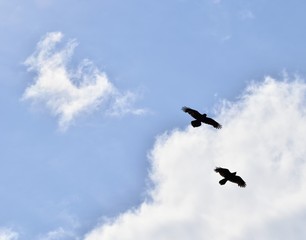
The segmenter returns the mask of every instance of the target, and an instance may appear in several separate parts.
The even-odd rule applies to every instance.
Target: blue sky
[[[193,197],[209,204],[218,203],[226,209],[225,203],[212,197],[250,202],[259,207],[257,215],[245,224],[238,222],[232,228],[238,231],[220,231],[218,239],[247,239],[244,234],[251,233],[259,239],[305,238],[306,232],[298,225],[305,222],[305,206],[295,198],[305,200],[303,181],[306,171],[302,159],[306,157],[301,142],[305,141],[305,115],[306,34],[304,30],[306,2],[296,0],[290,1],[171,0],[167,1],[113,0],[95,1],[48,0],[8,1],[0,0],[0,61],[1,65],[0,84],[1,136],[0,173],[0,239],[11,240],[37,239],[42,240],[61,239],[150,239],[157,235],[161,239],[178,239],[176,229],[182,229],[181,236],[192,229],[194,239],[206,239],[200,229],[214,237],[216,225],[213,220],[202,221],[191,217],[194,212],[201,212],[211,220],[218,216],[187,198],[180,205],[181,190]],[[245,174],[251,182],[245,191],[228,186],[221,188],[217,183],[218,178],[212,170],[216,164],[225,165]],[[225,127],[219,131],[205,128],[193,129],[189,127],[190,117],[180,110],[185,104],[220,120]],[[264,180],[272,173],[278,163],[276,177],[285,176],[288,181],[272,182],[265,191],[255,184],[256,179],[249,165],[260,171]],[[177,217],[169,206],[180,206],[184,209],[185,203],[200,208],[188,209]],[[268,197],[274,201],[276,215],[262,214],[270,206],[264,204]],[[299,132],[292,140],[293,125],[287,129],[283,119],[299,124]],[[288,199],[284,193],[274,190],[286,184],[294,199]],[[280,127],[263,129],[268,116]],[[282,226],[289,221],[296,223],[296,233]],[[273,144],[259,145],[260,139],[270,140],[284,139]],[[242,203],[236,210],[243,216],[249,207]],[[203,189],[195,177],[208,170],[207,179],[200,177]],[[206,144],[221,140],[209,150],[196,142]],[[159,211],[164,213],[165,225],[158,225]],[[133,231],[139,222],[143,222],[143,232]],[[156,212],[156,220],[146,221],[152,212]],[[265,228],[258,224],[259,219],[267,219]],[[282,205],[291,206],[287,212],[280,211]],[[226,145],[227,141],[237,143],[241,147]],[[251,156],[261,155],[259,162]],[[234,213],[229,211],[225,217],[231,217]],[[299,188],[290,189],[295,182]],[[215,193],[208,197],[204,191]],[[193,147],[185,147],[189,140]],[[297,165],[301,168],[298,172],[293,168]],[[188,155],[192,164],[187,165]],[[153,230],[146,225],[155,226]]]

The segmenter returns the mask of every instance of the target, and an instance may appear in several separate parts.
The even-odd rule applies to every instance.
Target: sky
[[[88,1],[54,0],[0,1],[0,109],[1,113],[0,136],[0,240],[72,240],[189,239],[200,240],[305,239],[306,235],[306,151],[304,145],[306,138],[306,34],[304,30],[306,2],[298,0],[290,1],[172,0],[162,1],[118,0]],[[224,126],[219,130],[206,125],[196,128],[190,126],[191,116],[180,110],[184,106],[191,107],[214,118]],[[221,186],[217,183],[222,177],[213,171],[218,166],[233,170],[247,182],[247,188],[241,188],[231,183]]]

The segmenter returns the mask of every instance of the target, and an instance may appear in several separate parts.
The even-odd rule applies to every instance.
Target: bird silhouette
[[[208,119],[207,114],[202,114],[198,112],[198,111],[185,106],[181,108],[183,109],[182,110],[192,116],[192,117],[196,119],[190,122],[193,127],[197,127],[201,126],[201,123],[203,123],[211,125],[215,128],[217,129],[221,129],[222,127],[223,126],[214,120],[215,119],[209,118]]]
[[[231,173],[228,169],[219,167],[216,167],[215,170],[215,172],[219,173],[224,178],[218,182],[220,183],[218,184],[223,185],[228,181],[238,184],[239,187],[246,187],[246,183],[245,182],[241,177],[236,175],[237,172],[235,172]]]

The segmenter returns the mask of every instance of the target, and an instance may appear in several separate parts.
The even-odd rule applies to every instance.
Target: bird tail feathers
[[[227,179],[223,179],[219,181],[220,186],[221,185],[224,185],[227,181]]]
[[[193,120],[192,122],[191,120],[191,124],[193,127],[197,127],[201,126],[201,121],[199,120]]]

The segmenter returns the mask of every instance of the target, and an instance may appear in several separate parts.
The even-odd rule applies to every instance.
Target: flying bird
[[[231,173],[228,169],[219,167],[217,167],[216,169],[215,167],[215,172],[219,173],[224,178],[218,182],[220,183],[218,184],[223,185],[228,181],[238,184],[239,187],[246,187],[246,183],[245,182],[241,177],[236,175],[236,172]]]
[[[208,119],[207,114],[202,114],[198,112],[198,111],[185,106],[181,108],[183,109],[182,110],[187,113],[191,115],[191,116],[196,119],[190,122],[193,127],[197,127],[201,126],[201,123],[205,123],[211,125],[215,128],[217,129],[221,129],[222,127],[223,126],[214,120],[215,119],[209,118]]]

